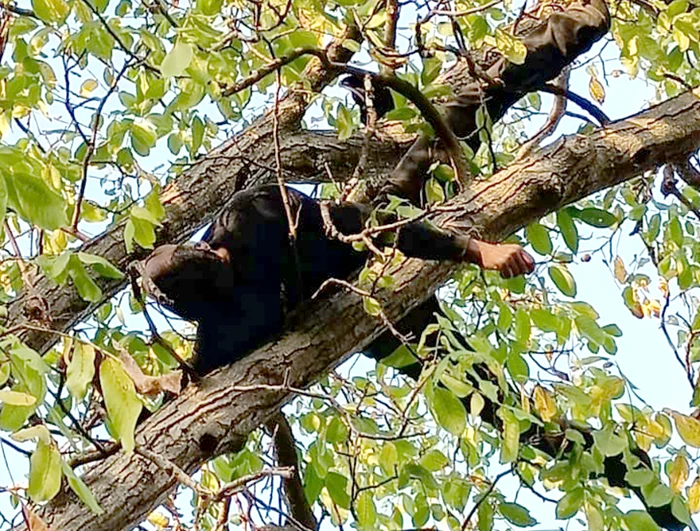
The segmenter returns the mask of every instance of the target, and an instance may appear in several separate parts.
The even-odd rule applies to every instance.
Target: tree
[[[483,147],[470,159],[471,170],[481,175],[453,197],[449,164],[436,165],[427,187],[436,223],[471,229],[497,241],[517,232],[546,261],[533,280],[504,280],[468,268],[412,261],[375,266],[361,272],[359,288],[323,295],[296,315],[284,336],[235,365],[211,375],[159,409],[162,390],[176,388],[173,352],[186,357],[192,345],[166,327],[146,329],[123,314],[142,311],[138,300],[122,291],[127,265],[157,243],[184,240],[214,216],[234,191],[263,182],[349,182],[381,179],[407,147],[422,119],[401,94],[392,122],[359,129],[359,114],[325,92],[318,106],[335,132],[301,127],[311,105],[363,46],[387,76],[394,71],[432,99],[471,79],[470,61],[440,77],[444,61],[483,45],[517,62],[523,51],[511,34],[529,19],[496,3],[416,6],[419,17],[409,51],[421,51],[420,61],[396,53],[397,17],[410,17],[411,3],[342,1],[329,5],[296,1],[246,4],[203,1],[184,6],[162,2],[145,5],[34,0],[31,9],[4,7],[3,45],[12,55],[3,74],[3,212],[8,259],[2,263],[7,312],[0,363],[2,450],[31,454],[28,488],[8,484],[7,492],[20,506],[29,529],[128,529],[147,518],[156,527],[224,529],[229,522],[311,527],[323,513],[331,527],[351,522],[362,529],[528,527],[541,512],[517,503],[500,480],[511,475],[526,489],[551,503],[558,519],[579,518],[591,529],[680,529],[700,507],[700,484],[693,462],[700,439],[699,423],[689,411],[655,411],[624,392],[634,389],[613,363],[621,328],[601,322],[595,309],[579,300],[570,265],[607,251],[583,249],[588,236],[642,240],[649,265],[609,255],[624,303],[636,317],[657,319],[688,379],[690,406],[696,406],[696,319],[698,171],[694,154],[700,144],[700,100],[695,89],[699,10],[683,0],[669,4],[640,2],[615,6],[613,36],[629,72],[655,82],[661,103],[630,118],[600,127],[590,125],[543,148],[535,147],[553,132],[574,98],[595,114],[595,106],[561,89],[543,129],[522,150],[517,120],[541,108],[539,96],[529,96],[507,125],[485,126]],[[417,382],[396,375],[412,356],[404,347],[367,372],[346,378],[331,370],[450,279],[451,302],[425,335],[438,337],[439,352],[421,343],[422,373]],[[620,494],[605,485],[634,490],[649,512],[618,507]],[[605,96],[601,74],[589,67],[589,93],[601,103]],[[169,500],[177,487],[195,493],[195,510]],[[164,175],[157,175],[166,145],[176,160]],[[144,404],[155,413],[134,430]],[[271,502],[260,499],[262,479],[267,479]],[[293,401],[288,420],[279,416],[280,406]],[[494,54],[471,53],[480,66]],[[662,281],[654,293],[648,270]],[[213,150],[215,139],[236,133]],[[270,459],[270,439],[279,458]],[[267,422],[268,436],[255,429]]]

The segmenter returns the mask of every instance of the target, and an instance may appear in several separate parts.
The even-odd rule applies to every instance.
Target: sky
[[[654,319],[637,319],[626,309],[621,296],[621,290],[610,270],[597,253],[589,263],[572,263],[571,268],[578,285],[578,299],[588,302],[601,314],[601,324],[615,323],[623,330],[623,336],[618,339],[618,352],[615,359],[621,370],[639,389],[641,396],[656,410],[667,406],[687,413],[691,394],[682,370],[675,362],[671,351],[659,327],[659,321]],[[616,78],[609,78],[606,87],[606,99],[601,108],[613,119],[624,117],[638,111],[654,99],[655,89],[640,79],[630,80],[626,74]],[[0,486],[12,483],[25,483],[27,460],[4,446],[0,458]],[[546,505],[525,490],[519,493],[519,502],[533,509],[533,514],[541,523],[533,528],[539,531],[567,528],[567,523],[554,520],[554,508]],[[634,238],[623,238],[616,251],[628,264],[635,255],[644,251]],[[583,95],[588,95],[588,76],[582,67],[572,73],[571,89]],[[615,60],[616,47],[609,45],[604,53],[607,71],[621,67]],[[562,133],[572,133],[581,123],[573,119],[566,119],[553,138]],[[0,496],[0,512],[14,511],[8,506],[7,496]],[[353,371],[367,370],[373,368],[369,361],[354,365]],[[162,161],[173,158],[165,147],[162,152]],[[533,132],[539,127],[536,120],[527,126],[527,130]],[[543,95],[543,109],[548,110],[549,96]],[[596,232],[589,245],[593,248],[600,233]],[[93,185],[91,191],[94,198],[100,191]],[[502,484],[508,489],[515,490],[516,484]],[[627,506],[638,508],[638,502],[632,501]],[[579,112],[573,104],[569,104],[572,111]],[[655,273],[649,268],[648,273],[655,279]],[[578,529],[574,523],[568,529]],[[6,467],[2,463],[3,458],[7,460]],[[343,93],[337,92],[338,96],[345,97]],[[155,151],[152,157],[159,158]],[[499,471],[496,464],[493,471]]]

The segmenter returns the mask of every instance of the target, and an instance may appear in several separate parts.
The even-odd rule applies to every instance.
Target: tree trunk
[[[211,457],[238,449],[248,434],[276,413],[281,405],[295,396],[292,388],[305,388],[352,353],[361,349],[383,332],[379,322],[364,311],[357,295],[337,293],[303,306],[282,337],[234,365],[217,371],[198,384],[189,386],[180,397],[163,407],[141,426],[135,442],[190,474]],[[700,90],[693,91],[585,136],[572,134],[483,181],[478,181],[446,205],[455,208],[435,219],[440,224],[457,228],[471,228],[487,239],[498,240],[543,215],[586,196],[652,170],[665,163],[676,161],[700,146]],[[38,512],[51,529],[66,531],[131,529],[171,493],[177,482],[173,475],[135,454],[119,453],[102,461],[84,476],[106,514],[93,515],[73,494],[65,492]],[[389,319],[396,320],[433,293],[454,272],[455,264],[406,260],[395,276],[397,290],[378,296]],[[171,190],[170,205],[181,205],[175,192]],[[209,195],[223,195],[221,189],[211,185]],[[193,192],[188,188],[183,188],[182,199]]]

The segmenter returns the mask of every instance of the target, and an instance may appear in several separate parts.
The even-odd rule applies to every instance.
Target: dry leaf
[[[175,370],[167,374],[157,377],[145,375],[133,358],[125,349],[115,343],[114,345],[119,353],[119,358],[129,377],[133,380],[136,391],[140,394],[147,396],[157,395],[161,392],[168,392],[177,395],[181,392],[182,370]]]
[[[22,505],[22,512],[25,523],[29,531],[50,531],[47,525],[28,505]]]
[[[620,284],[624,284],[626,280],[628,275],[623,261],[619,256],[616,256],[614,263],[614,274],[616,279]]]
[[[600,82],[595,76],[591,76],[589,82],[589,92],[592,97],[600,104],[604,103],[605,97],[605,90],[603,86]]]

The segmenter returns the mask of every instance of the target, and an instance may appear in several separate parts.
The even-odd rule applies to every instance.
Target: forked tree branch
[[[157,454],[186,472],[192,472],[208,459],[239,448],[249,433],[276,414],[281,405],[293,398],[291,388],[305,388],[357,350],[361,350],[383,331],[378,321],[365,313],[357,295],[342,293],[304,305],[280,339],[260,349],[238,363],[215,372],[158,411],[142,425],[136,437],[137,444]],[[528,223],[577,200],[682,158],[700,147],[700,89],[682,95],[636,115],[585,135],[571,135],[516,163],[487,180],[476,182],[447,204],[455,209],[434,219],[443,226],[474,230],[486,239],[499,240]],[[66,531],[111,531],[133,527],[170,494],[177,483],[171,475],[134,454],[118,453],[91,469],[84,478],[106,512],[101,516],[94,515],[73,495],[66,491],[38,512],[51,529]],[[455,270],[455,264],[407,260],[395,275],[396,291],[377,295],[388,318],[397,319],[429,297]]]

